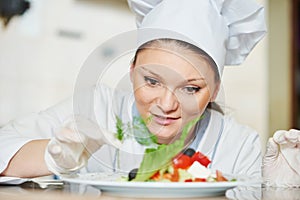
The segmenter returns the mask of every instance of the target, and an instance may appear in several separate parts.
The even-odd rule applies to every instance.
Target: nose
[[[161,94],[159,98],[158,96],[158,103],[157,101],[158,106],[164,113],[168,113],[172,111],[175,111],[178,107],[178,100],[175,94],[171,89],[165,88]]]

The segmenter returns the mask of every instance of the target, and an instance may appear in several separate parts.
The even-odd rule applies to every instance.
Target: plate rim
[[[199,188],[230,188],[238,186],[244,186],[261,184],[261,181],[257,180],[241,181],[234,181],[212,182],[135,182],[123,181],[103,180],[98,179],[100,180],[84,179],[79,177],[81,176],[72,177],[67,177],[62,176],[60,179],[67,182],[79,184],[84,184],[97,186],[101,187],[115,187],[138,188],[153,188],[151,189],[159,188],[163,187],[168,189],[177,188],[188,189]],[[84,174],[80,174],[83,175],[88,175],[94,173],[88,173]]]

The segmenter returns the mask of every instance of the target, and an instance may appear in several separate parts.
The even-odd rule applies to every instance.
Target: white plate
[[[67,182],[80,184],[84,184],[91,185],[100,189],[104,193],[116,196],[137,197],[146,197],[144,198],[153,197],[175,198],[190,197],[219,196],[224,195],[227,190],[233,188],[237,186],[243,186],[256,185],[261,183],[256,180],[247,180],[245,179],[232,182],[186,182],[188,183],[180,182],[129,182],[119,181],[120,175],[107,174],[99,173],[89,173],[87,174],[81,174],[75,175],[68,177],[61,177],[61,179]]]

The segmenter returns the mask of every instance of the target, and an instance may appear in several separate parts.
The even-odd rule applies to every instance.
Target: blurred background
[[[76,78],[81,67],[85,60],[92,51],[102,43],[117,34],[135,29],[135,18],[128,8],[126,0],[28,0],[30,7],[22,15],[22,9],[17,12],[21,15],[11,18],[7,24],[7,19],[0,24],[0,126],[4,125],[10,121],[47,108],[72,95]],[[231,66],[226,67],[223,76],[223,85],[228,113],[232,115],[240,122],[257,130],[261,137],[263,146],[265,146],[267,139],[278,129],[300,128],[300,97],[299,56],[300,50],[298,26],[300,19],[298,8],[300,4],[298,0],[257,0],[266,8],[266,18],[268,26],[268,35],[259,43],[241,67]],[[126,65],[125,70],[129,68],[128,60],[123,61],[117,65]],[[0,0],[1,5],[7,0]],[[29,6],[24,4],[24,8]],[[108,53],[114,49],[109,49]]]

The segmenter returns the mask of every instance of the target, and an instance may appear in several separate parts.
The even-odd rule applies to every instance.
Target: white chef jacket
[[[132,94],[114,91],[106,86],[98,85],[77,95],[73,98],[65,101],[44,111],[38,113],[34,113],[24,118],[16,119],[0,129],[0,172],[4,171],[12,157],[23,145],[32,140],[51,138],[56,131],[63,126],[65,120],[74,114],[80,114],[97,121],[100,126],[111,131],[115,132],[115,116],[118,115],[125,123],[131,121],[133,116],[138,114],[134,102],[134,98]],[[196,137],[192,144],[196,151],[200,151],[211,159],[211,168],[220,170],[224,173],[237,174],[245,174],[249,176],[261,177],[261,150],[259,136],[255,131],[248,127],[237,123],[232,117],[224,115],[214,110],[206,110],[207,116],[205,124],[201,123],[197,124],[196,132]],[[145,147],[139,144],[135,139],[131,138],[124,141],[121,150],[117,150],[110,146],[106,145],[102,146],[98,151],[93,154],[84,170],[89,172],[106,171],[128,171],[139,166]]]

